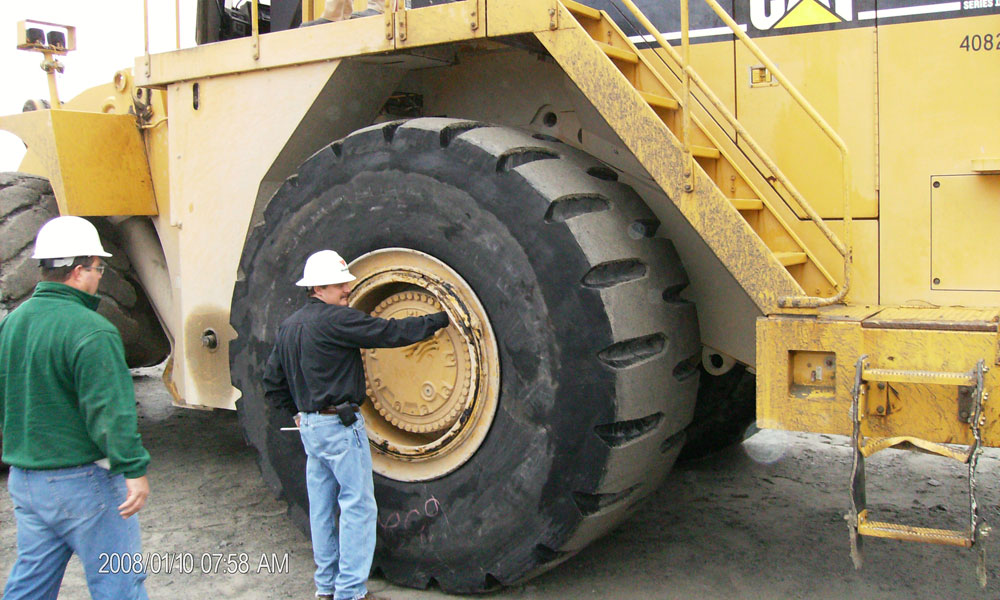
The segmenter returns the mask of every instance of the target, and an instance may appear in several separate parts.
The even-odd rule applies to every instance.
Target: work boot
[[[377,596],[369,592],[361,599],[364,600],[389,600],[389,598],[384,596]]]
[[[318,594],[314,597],[318,600],[333,600],[333,595],[331,594]]]

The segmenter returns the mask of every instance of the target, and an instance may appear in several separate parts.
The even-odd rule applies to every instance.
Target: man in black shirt
[[[280,325],[274,349],[268,359],[264,377],[265,396],[274,408],[294,414],[307,457],[306,477],[314,558],[317,568],[314,578],[319,599],[352,600],[372,597],[365,588],[375,549],[377,508],[374,497],[371,455],[360,407],[365,399],[365,381],[360,348],[400,347],[422,341],[450,323],[444,311],[424,316],[389,320],[376,318],[348,306],[352,276],[345,261],[335,252],[326,249],[308,257],[303,278],[295,284],[310,289],[309,301]],[[335,512],[340,505],[339,527]]]

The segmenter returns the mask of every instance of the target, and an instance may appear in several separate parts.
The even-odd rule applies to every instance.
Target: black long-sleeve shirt
[[[267,361],[263,381],[266,399],[276,409],[289,412],[314,412],[346,402],[361,404],[365,398],[365,383],[360,348],[378,348],[407,346],[427,338],[450,323],[446,313],[440,312],[424,316],[399,319],[380,319],[349,307],[327,304],[316,298],[310,298],[308,303],[285,320],[279,328],[276,343]]]

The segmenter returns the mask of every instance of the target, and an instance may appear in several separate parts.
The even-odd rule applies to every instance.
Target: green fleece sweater
[[[20,468],[42,470],[79,466],[107,457],[112,471],[133,479],[145,475],[150,456],[142,445],[138,432],[134,391],[119,331],[96,310],[100,298],[59,283],[43,282],[37,285],[32,297],[0,321],[0,423],[2,427],[3,462]]]

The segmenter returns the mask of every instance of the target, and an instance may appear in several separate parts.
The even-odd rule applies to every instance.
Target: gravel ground
[[[997,554],[988,555],[989,586],[983,591],[975,581],[976,555],[968,550],[867,539],[864,570],[854,571],[849,557],[847,530],[842,517],[846,510],[850,455],[847,438],[764,431],[743,444],[704,460],[681,465],[629,521],[567,562],[528,583],[485,595],[487,599],[642,598],[789,598],[830,599],[868,597],[892,599],[993,598],[1000,596]],[[284,516],[285,508],[262,486],[252,452],[243,441],[234,412],[208,412],[174,408],[155,371],[145,370],[135,377],[142,437],[152,456],[150,502],[140,514],[145,552],[187,557],[191,572],[151,572],[146,584],[151,598],[236,598],[256,600],[312,597],[310,544]],[[960,527],[967,516],[963,465],[919,454],[889,451],[869,461],[869,503],[875,518],[939,527]],[[982,457],[979,476],[982,511],[988,522],[1000,524],[996,475],[1000,470],[1000,451],[990,449]],[[15,556],[15,531],[9,495],[0,492],[0,581],[4,581]],[[449,598],[438,590],[408,590],[373,577],[370,590],[394,600],[425,600]],[[80,564],[72,559],[59,597],[70,600],[88,598]],[[236,570],[245,556],[247,573],[224,574],[230,553]]]

